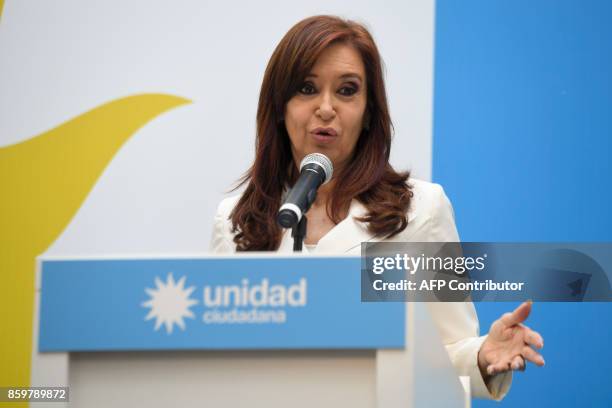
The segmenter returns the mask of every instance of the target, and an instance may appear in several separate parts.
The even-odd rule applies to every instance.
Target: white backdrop
[[[193,103],[169,111],[140,129],[119,151],[67,229],[46,253],[52,255],[201,252],[208,248],[212,220],[217,203],[252,160],[256,106],[262,75],[268,59],[283,34],[300,19],[315,14],[336,14],[366,23],[376,39],[387,68],[387,87],[396,133],[392,155],[393,164],[402,169],[411,169],[418,178],[431,179],[431,128],[434,4],[427,0],[399,1],[383,4],[364,1],[312,1],[299,3],[278,1],[239,2],[163,1],[6,1],[0,26],[0,147],[26,140],[105,102],[139,93],[167,93],[191,99]]]
[[[233,2],[122,0],[87,1],[67,0],[46,1],[6,0],[0,23],[0,147],[28,140],[102,104],[134,94],[163,93],[188,98],[194,102],[168,111],[138,130],[116,154],[71,222],[44,255],[177,254],[206,252],[216,205],[252,161],[258,92],[267,61],[280,38],[295,22],[314,14],[334,14],[363,22],[370,28],[387,66],[387,89],[396,132],[391,161],[399,169],[411,169],[417,178],[431,179],[431,161],[434,7],[433,0],[396,1],[383,4],[364,1],[314,0],[297,4],[283,1]],[[70,391],[80,406],[107,406],[103,397],[110,387],[119,395],[127,392],[162,406],[168,384],[200,384],[215,373],[202,369],[207,352],[171,356],[154,353],[143,356],[98,357],[86,354],[70,358]],[[373,386],[362,355],[348,355],[343,364],[351,366],[365,388]],[[47,372],[34,353],[32,383],[44,385],[53,372]],[[202,389],[196,386],[185,396],[176,388],[177,405],[187,406]],[[249,357],[241,370],[253,370],[252,378],[261,378]],[[148,373],[142,389],[130,388],[144,371]],[[289,382],[281,389],[292,390]]]

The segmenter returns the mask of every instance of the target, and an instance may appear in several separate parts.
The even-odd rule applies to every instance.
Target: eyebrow
[[[343,79],[350,78],[355,78],[361,81],[362,81],[362,79],[360,75],[356,73],[346,73],[342,75],[339,77]],[[311,73],[306,76],[306,78],[307,78],[311,77],[316,78],[319,76]]]

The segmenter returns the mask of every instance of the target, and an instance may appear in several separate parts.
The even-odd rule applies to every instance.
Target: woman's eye
[[[339,91],[340,94],[344,96],[350,96],[354,95],[357,91],[357,88],[353,86],[343,86]]]
[[[300,89],[299,92],[303,94],[308,95],[315,93],[316,91],[313,85],[309,83],[305,83]]]

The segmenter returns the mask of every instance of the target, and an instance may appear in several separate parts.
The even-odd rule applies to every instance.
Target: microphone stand
[[[292,227],[292,232],[291,234],[294,240],[293,248],[294,252],[301,252],[302,250],[303,239],[304,239],[306,235],[307,219],[305,215],[303,215],[298,223]]]

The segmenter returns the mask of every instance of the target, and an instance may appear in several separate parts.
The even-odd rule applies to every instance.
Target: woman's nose
[[[332,96],[331,96],[326,93],[322,93],[319,101],[319,105],[316,114],[321,120],[326,121],[330,120],[334,118],[336,114],[333,104]]]

